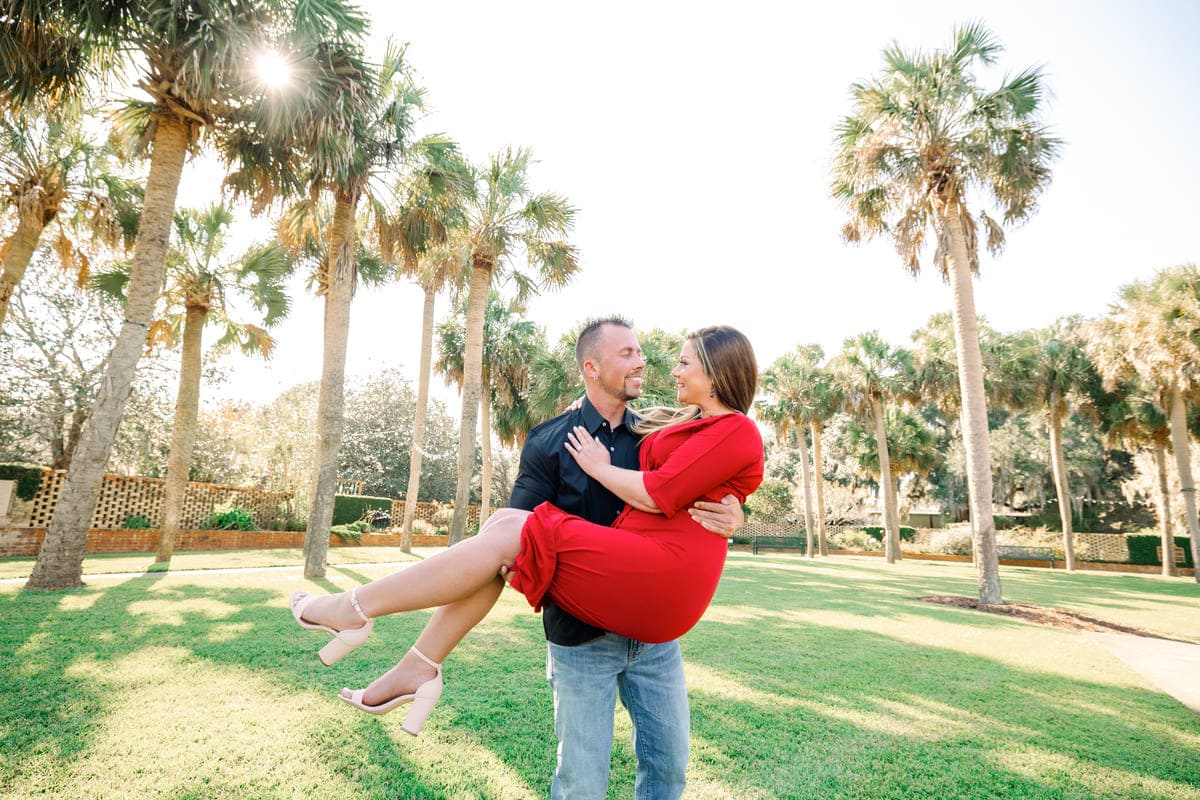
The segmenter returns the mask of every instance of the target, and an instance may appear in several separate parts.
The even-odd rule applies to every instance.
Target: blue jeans
[[[613,713],[617,692],[633,723],[633,744],[637,760],[635,800],[679,800],[684,790],[689,749],[689,710],[682,659],[678,641],[649,645],[610,633],[584,644],[570,647],[548,643],[547,675],[554,693],[555,729],[559,744],[551,794],[552,800],[602,800],[607,797],[613,735]]]

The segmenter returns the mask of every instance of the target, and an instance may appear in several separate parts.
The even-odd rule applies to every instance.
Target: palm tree
[[[216,348],[238,345],[245,353],[269,358],[275,342],[263,327],[231,318],[230,295],[241,294],[262,314],[262,324],[268,328],[286,316],[290,304],[283,287],[292,265],[288,252],[277,242],[253,246],[236,259],[225,252],[229,229],[235,218],[229,206],[215,204],[204,210],[184,209],[175,214],[174,245],[168,256],[167,284],[165,293],[168,317],[151,323],[151,342],[172,347],[182,345],[180,375],[169,453],[157,562],[170,562],[179,527],[197,431],[202,363],[202,333],[206,325],[215,323],[225,328]],[[94,283],[111,295],[123,298],[122,291],[128,279],[128,272],[116,271],[95,275]]]
[[[876,442],[880,489],[884,505],[885,551],[888,564],[901,559],[897,499],[890,463],[883,401],[908,395],[911,378],[911,355],[902,348],[893,348],[884,341],[876,330],[846,339],[842,352],[831,363],[830,368],[843,397],[845,410],[856,417],[873,423]]]
[[[1006,223],[1026,220],[1050,177],[1048,165],[1060,145],[1041,125],[1038,115],[1045,91],[1039,69],[1026,69],[991,92],[978,87],[972,67],[993,65],[1002,48],[980,23],[958,27],[948,50],[905,53],[896,45],[884,51],[885,68],[878,78],[853,85],[853,113],[838,125],[833,172],[833,194],[851,214],[843,236],[850,242],[890,233],[907,271],[917,274],[928,229],[936,233],[935,265],[951,289],[970,500],[981,603],[1002,603],[991,503],[992,487],[982,363],[971,279],[979,265],[977,225],[967,208],[967,192],[975,186],[990,193],[1003,209]],[[1003,242],[1003,229],[990,216],[979,214],[990,251],[997,253]]]
[[[449,288],[456,294],[461,290],[465,275],[458,260],[445,247],[450,229],[462,223],[461,203],[467,165],[447,152],[444,160],[450,167],[448,178],[443,171],[443,164],[433,161],[414,170],[398,188],[400,204],[388,229],[384,258],[390,260],[388,250],[394,249],[400,252],[402,273],[422,287],[423,295],[421,352],[408,481],[405,497],[401,538],[401,552],[411,552],[412,529],[419,495],[432,360],[436,297]]]
[[[1159,520],[1162,551],[1162,575],[1169,577],[1177,575],[1175,560],[1169,555],[1175,551],[1167,463],[1167,452],[1172,441],[1169,420],[1152,398],[1152,393],[1129,364],[1112,371],[1124,373],[1130,377],[1113,384],[1111,391],[1103,393],[1096,402],[1101,429],[1109,441],[1127,448],[1149,447],[1154,459],[1157,489],[1157,512]],[[1106,355],[1111,358],[1122,359],[1125,355],[1109,347]]]
[[[125,320],[109,359],[105,380],[83,431],[58,504],[27,587],[53,589],[79,586],[87,528],[98,496],[102,475],[129,394],[152,314],[163,283],[169,235],[183,163],[205,133],[218,133],[240,108],[258,105],[259,85],[247,68],[266,34],[287,25],[295,5],[285,0],[249,4],[224,0],[189,7],[183,14],[175,2],[152,0],[135,9],[98,4],[25,3],[0,25],[0,101],[11,109],[77,86],[95,69],[122,70],[129,62],[137,74],[137,86],[149,99],[128,101],[124,119],[142,132],[150,163],[128,287]],[[317,7],[306,3],[302,23],[309,28],[334,29],[355,17],[333,1]]]
[[[1028,368],[1023,370],[1032,395],[1030,406],[1045,408],[1049,433],[1051,462],[1062,525],[1066,567],[1069,572],[1075,570],[1075,562],[1071,494],[1063,449],[1063,432],[1064,422],[1072,410],[1082,410],[1088,406],[1089,393],[1098,381],[1098,377],[1085,351],[1080,329],[1082,321],[1078,316],[1060,319],[1051,327],[1032,332],[1025,342]]]
[[[785,438],[789,426],[795,430],[797,446],[800,456],[802,495],[804,503],[806,542],[806,554],[814,558],[814,511],[812,479],[810,468],[806,426],[811,416],[804,390],[811,381],[824,354],[819,347],[800,348],[777,359],[763,374],[760,381],[764,394],[773,399],[773,407],[769,404],[759,407],[774,423],[778,439],[781,431]]]
[[[524,319],[525,306],[517,300],[505,300],[493,289],[489,294],[483,329],[482,389],[485,400],[481,405],[481,453],[482,467],[480,501],[480,522],[484,521],[490,513],[492,466],[491,461],[492,411],[501,405],[511,412],[528,390],[528,366],[544,348],[541,332],[534,323]],[[438,358],[433,368],[462,391],[465,383],[464,359],[467,306],[460,302],[455,314],[438,326]],[[513,420],[506,416],[506,438],[515,439],[517,434],[509,425]]]
[[[466,220],[458,250],[470,269],[466,311],[466,336],[463,360],[463,400],[457,468],[459,474],[449,542],[456,543],[464,537],[475,456],[475,444],[482,383],[484,313],[494,277],[508,278],[517,285],[516,299],[523,301],[540,287],[564,285],[578,269],[576,250],[564,238],[572,227],[575,211],[564,198],[550,193],[534,194],[528,185],[527,174],[531,159],[529,150],[507,150],[491,158],[488,164],[474,171],[473,189],[465,206]],[[521,272],[515,264],[522,252],[533,273]]]
[[[1200,390],[1196,376],[1200,361],[1200,273],[1193,264],[1159,271],[1151,280],[1131,284],[1123,288],[1109,315],[1098,322],[1089,341],[1089,351],[1108,388],[1137,376],[1153,393],[1155,403],[1169,420],[1170,436],[1180,482],[1194,563],[1200,563],[1200,524],[1198,520],[1187,425],[1187,404]],[[1164,551],[1164,560],[1169,560],[1169,551]],[[1195,577],[1200,583],[1200,569]]]
[[[72,238],[72,229],[85,228],[98,240],[109,247],[133,244],[141,200],[140,188],[113,170],[111,152],[85,134],[82,127],[83,117],[76,104],[62,104],[54,112],[38,113],[31,109],[0,113],[0,183],[5,188],[0,196],[0,210],[15,212],[16,227],[0,247],[0,327],[2,331],[11,295],[22,279],[46,228],[55,223],[57,231],[55,246],[64,270],[77,272],[80,284],[86,282],[90,259]]]

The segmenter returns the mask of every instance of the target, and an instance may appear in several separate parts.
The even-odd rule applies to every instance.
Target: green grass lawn
[[[368,643],[329,670],[314,658],[326,637],[295,628],[286,601],[295,588],[331,590],[355,585],[389,571],[366,560],[401,560],[397,551],[338,548],[326,581],[307,582],[296,569],[217,573],[213,568],[300,563],[296,551],[178,554],[170,572],[115,577],[148,568],[151,555],[87,559],[88,586],[64,593],[28,593],[16,581],[0,584],[0,796],[7,798],[542,798],[548,795],[555,746],[540,621],[515,592],[506,592],[495,612],[447,659],[444,699],[419,739],[400,732],[401,713],[371,718],[335,700],[341,686],[362,686],[400,657],[428,615],[417,613],[382,619]],[[976,594],[971,565],[908,561],[889,567],[878,559],[842,556],[812,562],[797,556],[734,554],[707,617],[683,640],[692,708],[692,748],[687,798],[1080,798],[1200,798],[1200,718],[1077,633],[915,600],[927,594]],[[1061,607],[1200,643],[1200,588],[1189,579],[1003,567],[1005,599]],[[632,798],[634,762],[628,719],[618,712],[610,798]],[[29,574],[30,559],[0,562],[0,578]]]

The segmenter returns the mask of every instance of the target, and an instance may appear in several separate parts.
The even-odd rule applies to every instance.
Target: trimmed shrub
[[[862,526],[861,530],[869,535],[882,541],[885,535],[883,526],[867,525],[869,526]],[[911,542],[914,538],[916,534],[916,530],[911,527],[910,526],[899,526],[899,536],[901,540]]]
[[[335,536],[344,543],[349,543],[360,544],[362,539],[362,531],[357,526],[357,522],[345,525],[335,525],[330,527],[330,533]]]
[[[332,520],[332,525],[343,525],[365,519],[369,510],[386,510],[390,513],[392,502],[391,498],[376,497],[357,495],[335,495]]]
[[[40,484],[42,473],[41,468],[9,463],[10,464],[0,464],[0,480],[11,480],[16,482],[15,493],[18,498],[25,501],[31,500],[35,497]]]
[[[827,537],[829,545],[836,549],[845,549],[871,551],[884,550],[882,540],[871,536],[864,528],[859,529],[843,529],[831,534]]]
[[[125,529],[150,529],[152,525],[151,521],[146,517],[142,515],[131,515],[126,517],[124,525]]]
[[[971,531],[967,530],[948,529],[938,531],[932,534],[926,547],[928,552],[967,556],[971,556],[973,544]]]
[[[1126,541],[1129,553],[1129,563],[1134,564],[1162,566],[1162,561],[1158,558],[1157,548],[1161,546],[1161,536],[1155,535],[1126,535]],[[1183,548],[1184,562],[1181,566],[1189,568],[1194,566],[1190,549],[1190,543],[1188,537],[1174,537],[1175,545]]]
[[[252,513],[245,509],[235,506],[225,508],[219,507],[208,517],[204,524],[206,528],[213,530],[233,530],[252,531],[257,530]]]

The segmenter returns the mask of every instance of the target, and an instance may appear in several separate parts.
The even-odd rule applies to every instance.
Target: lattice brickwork
[[[128,517],[143,516],[156,528],[161,521],[165,479],[136,476],[105,475],[90,526],[95,529],[124,529]],[[267,529],[278,513],[279,505],[293,495],[287,492],[271,492],[253,488],[209,483],[189,482],[185,495],[180,524],[183,529],[200,528],[217,506],[235,506],[251,511],[256,526]],[[37,494],[33,499],[27,526],[36,528],[47,527],[59,500],[66,475],[64,471],[45,470]]]
[[[439,508],[445,507],[435,503],[421,501],[416,502],[415,519],[424,521],[433,524],[433,517]],[[392,526],[400,527],[403,520],[405,501],[393,499],[391,513]],[[469,506],[466,525],[467,531],[476,530],[479,526],[480,506]]]
[[[1112,534],[1076,533],[1074,538],[1076,558],[1083,561],[1125,562],[1129,561],[1129,551],[1125,536]],[[1061,534],[1059,534],[1060,543],[1055,551],[1061,551]]]

